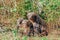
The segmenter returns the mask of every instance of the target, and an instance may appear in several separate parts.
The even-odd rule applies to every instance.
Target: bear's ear
[[[27,24],[28,27],[30,27],[34,25],[29,21]]]
[[[28,20],[27,24],[28,28],[30,26],[30,22]]]
[[[19,23],[20,24],[22,24],[22,20],[23,21],[22,19]]]
[[[17,25],[20,25],[24,19],[23,18],[19,18],[17,21]]]

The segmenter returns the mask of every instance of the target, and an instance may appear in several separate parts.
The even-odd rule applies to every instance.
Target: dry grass
[[[60,40],[60,33],[57,31],[55,30],[51,32],[48,36],[41,37],[35,36],[37,37],[26,37],[27,39],[28,40]],[[23,39],[25,36],[20,36],[20,33],[17,33],[15,37],[15,33],[13,32],[9,32],[11,31],[7,32],[0,33],[0,40],[25,40]]]
[[[23,3],[24,2],[24,0],[15,0],[15,1],[14,0],[3,0],[4,1],[0,0],[0,6],[3,6],[0,8],[0,23],[2,23],[4,26],[3,29],[15,29],[16,30],[16,20],[21,17],[21,15],[17,13],[19,13],[18,10],[20,11],[20,10],[23,10],[22,12],[22,15],[25,10],[24,10],[24,8],[23,8],[25,4]],[[37,35],[36,37],[27,37],[27,40],[60,40],[60,29],[59,30],[49,30],[51,31],[48,36],[44,36],[44,37],[38,37]],[[8,32],[0,32],[0,40],[24,40],[24,38],[25,36],[21,37],[20,33],[18,33],[13,31],[11,32],[11,31],[8,31]],[[60,25],[60,15],[59,18],[55,19],[53,22],[50,23],[50,21],[48,25],[50,27],[54,26],[55,27],[54,24]],[[14,8],[18,7],[18,9],[17,12],[13,12],[12,9],[14,9]],[[57,11],[55,12],[55,11],[50,12],[50,14],[56,13],[57,12],[57,14],[56,15],[59,13],[60,13],[60,12],[57,12]],[[49,19],[51,18],[49,18],[49,11],[45,13],[48,13],[47,16]],[[43,11],[47,9],[44,6]],[[49,9],[50,10],[50,8],[49,8],[50,6],[47,6]],[[59,11],[59,9],[57,9]],[[17,6],[14,6],[17,5]],[[16,1],[17,1],[17,2]],[[16,2],[16,3],[15,2]],[[36,6],[36,5],[35,5]],[[33,8],[33,7],[32,7]],[[15,10],[16,11],[16,10]],[[51,16],[51,15],[50,15]],[[55,15],[54,15],[55,16]]]

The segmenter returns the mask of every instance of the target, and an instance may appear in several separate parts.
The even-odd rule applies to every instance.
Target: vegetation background
[[[0,28],[2,26],[2,29],[0,29],[0,30],[2,30],[2,31],[7,31],[8,29],[12,29],[13,31],[11,32],[8,31],[8,32],[2,32],[0,31],[0,40],[24,40],[24,39],[21,39],[21,37],[19,36],[20,34],[19,33],[17,34],[17,32],[16,32],[16,22],[18,18],[23,17],[24,19],[27,19],[27,17],[26,17],[26,12],[31,11],[32,13],[33,11],[39,14],[41,18],[44,19],[47,22],[47,25],[49,27],[49,29],[51,32],[49,33],[49,36],[45,38],[48,38],[48,40],[60,40],[60,0],[0,0]],[[28,40],[40,40],[41,39],[41,37],[37,37],[37,39],[36,39],[36,37],[31,37],[31,39],[30,38],[27,38]],[[44,39],[45,40],[45,39]],[[47,39],[46,40],[47,40]]]

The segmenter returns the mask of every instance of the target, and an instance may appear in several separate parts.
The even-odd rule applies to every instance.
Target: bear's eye
[[[23,22],[21,21],[18,23],[21,24]]]
[[[33,22],[36,22],[37,16],[35,15],[34,14],[31,18]]]

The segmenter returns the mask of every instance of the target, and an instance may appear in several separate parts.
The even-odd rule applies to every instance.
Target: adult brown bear
[[[45,35],[47,36],[48,34],[49,33],[45,30],[47,30],[47,26],[45,21],[37,14],[33,12],[29,12],[27,15],[28,20],[33,24],[34,30],[35,33]],[[41,25],[42,25],[42,26],[41,27]]]
[[[29,20],[27,20],[26,19],[25,20],[23,18],[20,18],[17,20],[17,30],[20,28],[21,31],[20,31],[22,33],[22,36],[24,34],[25,35],[31,36],[31,32],[34,35],[34,29],[33,29],[33,24]],[[23,29],[21,30],[21,29]],[[22,30],[23,30],[23,31]],[[22,32],[21,31],[22,31]]]

